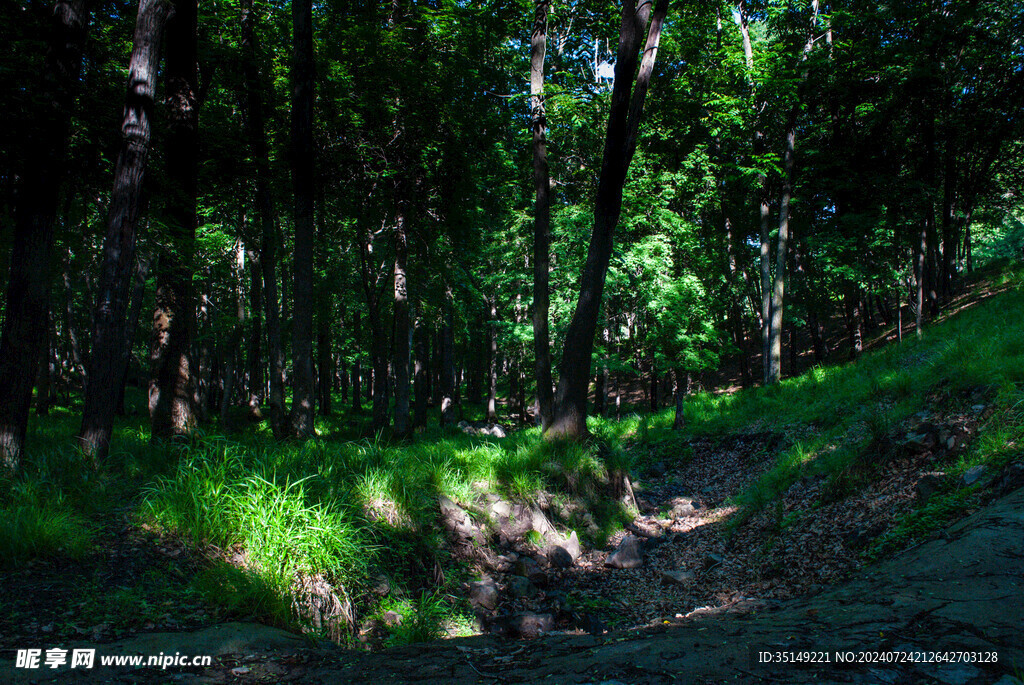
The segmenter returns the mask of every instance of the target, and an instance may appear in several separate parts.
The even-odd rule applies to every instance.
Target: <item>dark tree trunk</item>
[[[259,252],[255,250],[248,250],[247,255],[250,263],[249,318],[251,323],[247,348],[248,370],[248,404],[251,416],[258,419],[261,415],[260,407],[264,393],[265,380],[264,375],[264,361],[262,355],[263,316],[262,309],[262,278]]]
[[[34,381],[40,358],[39,350],[47,345],[47,317],[42,314],[49,311],[50,267],[58,196],[63,181],[73,103],[77,89],[88,25],[87,0],[57,0],[52,14],[45,75],[33,88],[42,91],[45,104],[36,115],[36,125],[21,174],[21,183],[17,196],[6,305],[0,342],[0,466],[0,473],[17,471],[23,454]]]
[[[125,334],[124,362],[122,378],[120,383],[117,407],[117,415],[125,416],[125,392],[131,365],[132,351],[136,333],[139,328],[145,293],[145,287],[150,265],[149,255],[137,255],[135,272],[130,300],[130,306]]]
[[[330,330],[330,320],[326,307],[322,307],[317,321],[317,353],[318,361],[317,365],[318,413],[322,416],[330,416],[332,412],[332,394],[334,373],[332,367],[333,360]]]
[[[766,382],[770,384],[779,383],[782,375],[782,330],[789,232],[790,207],[793,191],[793,179],[795,163],[795,148],[796,126],[799,109],[794,105],[789,115],[785,136],[784,168],[782,189],[780,201],[776,270],[774,277],[771,300],[768,371]]]
[[[553,416],[553,395],[549,331],[550,205],[550,183],[545,141],[546,125],[544,90],[544,64],[546,48],[547,18],[550,0],[536,0],[531,37],[530,86],[531,94],[531,124],[533,143],[533,170],[535,190],[533,317],[535,372],[540,425],[544,431],[550,426]]]
[[[455,362],[453,308],[451,291],[446,295],[444,317],[441,334],[441,376],[440,380],[441,396],[441,426],[454,425],[457,421],[458,412],[456,404],[456,373]]]
[[[650,364],[650,389],[649,393],[650,407],[650,412],[658,412],[659,398],[658,390],[659,376],[657,370],[655,369],[653,361]]]
[[[140,0],[134,35],[125,105],[121,128],[121,142],[116,165],[105,238],[92,337],[92,343],[79,438],[83,451],[97,464],[106,457],[110,443],[118,385],[123,375],[127,298],[135,255],[137,225],[142,206],[142,189],[150,145],[151,127],[161,42],[166,21],[174,6],[166,0]]]
[[[154,440],[185,435],[195,424],[193,398],[193,370],[191,366],[191,347],[195,316],[192,289],[193,264],[197,223],[196,207],[198,162],[197,0],[175,2],[175,12],[168,20],[166,29],[165,86],[169,108],[165,155],[168,184],[163,215],[170,249],[161,252],[157,261],[156,305],[153,318],[153,335],[150,352],[151,374],[149,397],[151,436]]]
[[[394,434],[399,437],[406,437],[411,432],[410,415],[410,380],[409,376],[411,339],[410,312],[408,296],[406,268],[407,256],[407,236],[404,216],[400,215],[396,218],[395,237],[394,290],[394,335],[393,344],[394,354],[392,363],[394,369],[395,385]]]
[[[312,0],[292,0],[293,33],[292,100],[292,173],[295,201],[294,287],[294,316],[292,330],[292,350],[293,362],[292,385],[291,430],[297,438],[311,437],[314,432],[314,399],[312,349],[314,229],[313,60]]]
[[[269,184],[270,174],[263,106],[263,97],[258,63],[255,25],[256,17],[251,0],[242,0],[242,42],[246,97],[245,131],[254,163],[256,193],[255,198],[261,225],[259,264],[266,324],[269,365],[269,420],[274,436],[279,439],[286,437],[284,371],[285,363],[282,345],[280,304],[278,299],[277,252],[278,237],[277,226]]]
[[[429,344],[430,337],[429,330],[421,325],[417,325],[414,332],[415,352],[415,367],[414,371],[415,395],[415,404],[413,425],[417,427],[425,426],[427,421],[427,408],[430,396],[430,375],[429,371],[430,367]]]
[[[638,74],[639,50],[651,10],[650,2],[642,0],[634,7],[628,2],[624,5],[612,95],[602,163],[595,204],[595,221],[585,265],[580,280],[580,294],[566,335],[555,404],[555,415],[547,435],[577,438],[587,435],[586,419],[587,399],[595,334],[616,226],[621,212],[623,190],[629,165],[635,151],[639,123],[655,60],[662,27],[668,6],[668,0],[659,0],[647,31],[647,38]]]
[[[361,323],[360,312],[354,313],[354,321],[353,330],[355,343],[357,347],[357,353],[353,362],[351,371],[352,387],[352,411],[355,413],[361,413],[362,409],[362,388],[361,384],[362,368],[360,357],[358,355],[358,346],[360,341]]]
[[[224,374],[224,387],[220,403],[220,424],[222,428],[227,427],[229,410],[236,381],[240,349],[245,326],[246,309],[242,291],[245,274],[245,249],[243,243],[238,239],[235,248],[236,252],[235,261],[235,286],[234,301],[236,313],[236,321],[228,337],[227,344],[224,350],[225,365]]]
[[[685,426],[684,398],[690,393],[691,387],[691,377],[689,373],[680,368],[676,368],[673,374],[675,402],[675,412],[673,424],[673,430],[682,430]]]
[[[40,349],[40,358],[37,368],[35,411],[37,415],[45,416],[49,414],[49,409],[52,402],[52,379],[55,371],[53,338],[50,333],[51,327],[51,316],[48,311],[45,317],[46,330],[43,343]]]
[[[850,360],[857,359],[863,351],[863,329],[861,302],[858,291],[852,290],[846,294],[846,314],[848,334],[850,346]]]

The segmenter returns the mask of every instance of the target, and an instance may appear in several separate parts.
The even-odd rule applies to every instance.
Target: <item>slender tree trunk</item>
[[[246,99],[245,131],[254,163],[256,193],[255,198],[261,225],[259,264],[266,325],[269,366],[269,420],[274,437],[281,439],[286,436],[284,373],[285,363],[281,337],[280,306],[278,295],[277,225],[269,184],[270,174],[263,106],[263,96],[257,56],[256,31],[256,13],[253,9],[251,0],[242,0],[242,41]]]
[[[399,437],[406,437],[411,432],[410,415],[410,380],[409,376],[411,337],[410,318],[406,272],[407,250],[407,236],[404,216],[400,214],[396,219],[395,245],[394,282],[394,335],[393,344],[394,354],[392,362],[394,370],[395,384],[394,434]]]
[[[120,383],[117,404],[117,415],[125,416],[125,392],[131,364],[132,350],[136,334],[139,327],[145,292],[145,287],[150,265],[149,255],[141,254],[137,257],[129,310],[125,335],[124,361],[122,378]]]
[[[351,375],[352,383],[352,409],[353,413],[361,413],[362,391],[361,381],[362,373],[362,366],[358,351],[352,365]],[[361,325],[361,321],[360,312],[354,313],[354,324],[353,326],[354,338],[357,349],[360,341]]]
[[[413,425],[417,427],[425,426],[427,421],[427,410],[430,394],[429,379],[430,375],[429,371],[430,367],[429,344],[430,336],[429,331],[420,322],[414,329],[415,357],[414,379],[415,395],[415,403]]]
[[[23,454],[34,381],[40,358],[39,350],[47,345],[47,317],[42,314],[49,312],[50,265],[59,192],[64,178],[71,116],[79,79],[88,23],[87,0],[57,0],[52,14],[45,73],[41,83],[33,84],[33,90],[42,92],[45,104],[36,114],[35,131],[21,176],[21,184],[17,196],[6,305],[0,342],[0,451],[0,474],[17,472]]]
[[[455,352],[454,347],[454,331],[452,294],[449,289],[445,301],[444,318],[441,333],[441,376],[440,380],[441,396],[441,426],[454,425],[457,421]]]
[[[546,125],[544,90],[544,64],[546,48],[547,20],[550,0],[536,0],[531,39],[530,81],[531,97],[531,123],[533,142],[533,167],[535,190],[534,253],[534,284],[533,323],[536,383],[540,425],[544,431],[550,426],[553,416],[553,397],[549,329],[550,183],[545,141]]]
[[[110,443],[118,383],[123,375],[127,296],[135,255],[137,225],[142,206],[143,181],[150,147],[151,126],[161,43],[167,19],[174,7],[166,0],[140,0],[134,35],[125,105],[121,128],[121,142],[116,165],[104,244],[87,379],[79,439],[83,450],[96,465],[106,458]]]
[[[313,54],[312,0],[292,0],[293,33],[292,96],[292,176],[295,199],[294,290],[294,315],[292,333],[292,353],[293,357],[291,427],[293,434],[299,438],[311,437],[314,432],[314,397],[312,351],[314,229]]]
[[[248,370],[248,404],[250,415],[254,418],[261,418],[260,407],[264,393],[264,361],[262,355],[263,318],[262,307],[263,294],[260,255],[257,250],[249,249],[247,255],[250,264],[249,317],[251,322],[247,348]]]
[[[330,332],[330,318],[326,307],[322,307],[317,319],[317,354],[318,360],[317,365],[318,413],[322,416],[330,416],[332,412],[333,368],[332,342]]]
[[[648,28],[640,68],[637,74],[638,53],[651,10],[649,0],[642,0],[634,7],[629,3],[624,4],[612,97],[602,163],[595,204],[595,221],[586,261],[580,281],[580,294],[567,332],[560,372],[554,420],[546,434],[555,437],[579,438],[587,434],[586,419],[588,387],[590,380],[594,340],[609,261],[612,253],[614,233],[621,211],[623,190],[629,165],[635,152],[639,123],[655,60],[661,32],[668,6],[668,0],[659,0]]]
[[[769,372],[767,382],[771,384],[781,381],[782,328],[789,232],[790,206],[793,190],[793,179],[795,163],[795,142],[798,108],[794,106],[790,113],[786,128],[783,183],[780,204],[776,268],[771,300]]]
[[[171,249],[160,253],[157,264],[156,306],[153,319],[153,335],[150,354],[151,372],[149,399],[152,439],[166,439],[186,434],[195,424],[191,351],[194,311],[192,282],[197,220],[198,127],[197,0],[175,2],[175,14],[167,21],[165,80],[170,108],[165,153],[168,182],[164,214]]]
[[[486,414],[486,421],[491,422],[497,421],[496,403],[497,399],[498,353],[496,325],[497,326],[497,300],[493,296],[490,301],[490,319],[488,329],[489,346],[488,365],[488,394]]]
[[[236,384],[236,376],[238,365],[238,358],[245,326],[246,309],[242,291],[245,274],[245,247],[241,240],[237,240],[235,248],[235,299],[236,321],[228,337],[228,341],[224,351],[226,359],[224,390],[220,401],[220,424],[223,430],[227,425],[232,393]]]
[[[686,423],[685,419],[684,404],[685,397],[690,393],[691,377],[689,373],[680,368],[676,368],[673,374],[675,402],[675,414],[673,424],[673,430],[680,430],[685,428]]]

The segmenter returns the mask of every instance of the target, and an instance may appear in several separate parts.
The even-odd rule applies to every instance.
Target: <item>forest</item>
[[[240,619],[372,650],[446,637],[604,631],[688,618],[695,609],[802,597],[914,546],[1021,487],[1024,412],[1024,4],[1007,0],[639,0],[626,2],[563,0],[290,0],[9,0],[0,7],[0,88],[6,107],[0,134],[0,554],[2,650],[85,639],[100,644],[158,630],[198,630]],[[1020,634],[997,647],[1024,659]]]

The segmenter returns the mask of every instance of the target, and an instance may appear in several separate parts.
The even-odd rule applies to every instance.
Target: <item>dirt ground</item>
[[[103,667],[88,669],[14,669],[12,654],[4,654],[0,666],[0,682],[177,683],[605,683],[714,683],[725,682],[942,683],[948,685],[1015,684],[1024,673],[1024,610],[1021,603],[1024,572],[1024,489],[1018,489],[951,527],[936,538],[880,564],[858,570],[848,581],[803,599],[775,601],[740,601],[646,628],[595,635],[555,634],[532,640],[510,640],[489,636],[453,639],[375,653],[357,652],[326,645],[314,646],[289,633],[253,624],[221,624],[194,632],[151,633],[112,643],[95,645],[99,655],[176,653],[214,655],[213,665],[200,669]],[[760,663],[762,652],[783,663]],[[837,663],[841,655],[854,663]],[[89,646],[87,641],[66,646]]]

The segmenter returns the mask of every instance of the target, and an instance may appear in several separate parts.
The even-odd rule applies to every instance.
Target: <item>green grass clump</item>
[[[84,557],[93,548],[94,536],[92,529],[82,516],[62,507],[38,503],[22,503],[0,508],[0,568],[13,568],[30,559],[60,556],[77,559]]]

